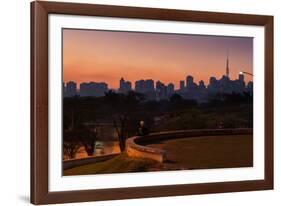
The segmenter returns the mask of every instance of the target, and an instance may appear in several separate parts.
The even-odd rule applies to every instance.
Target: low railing
[[[127,139],[126,144],[126,152],[128,156],[135,157],[147,158],[155,160],[161,163],[165,161],[168,153],[164,150],[147,146],[144,145],[150,144],[161,141],[171,139],[176,139],[192,137],[206,136],[221,135],[235,135],[248,134],[252,134],[253,132],[252,128],[238,128],[236,129],[204,129],[188,130],[170,131],[154,133],[144,136],[135,136]]]

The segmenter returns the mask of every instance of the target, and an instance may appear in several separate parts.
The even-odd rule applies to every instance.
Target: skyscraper
[[[249,81],[247,85],[247,90],[252,96],[253,94],[253,81]]]
[[[206,89],[206,88],[205,84],[203,80],[200,80],[199,83],[199,89]]]
[[[183,91],[185,86],[185,84],[184,80],[181,80],[180,83],[180,90]]]
[[[158,100],[165,99],[167,98],[167,86],[165,86],[165,84],[159,81],[157,81],[156,84],[156,96]]]
[[[193,83],[193,77],[189,75],[186,77],[186,85],[187,89],[192,89],[193,85],[194,81]]]
[[[66,90],[66,95],[64,96],[71,97],[72,97],[76,95],[77,93],[77,85],[74,81],[70,81],[66,83],[66,87],[65,92]]]
[[[152,92],[154,92],[154,81],[151,79],[147,79],[146,81],[145,79],[144,87],[145,93]]]
[[[125,81],[123,77],[122,77],[119,82],[119,92],[124,93],[129,93],[127,92],[131,91],[131,86],[132,88],[131,82],[127,81]]]
[[[139,80],[135,82],[135,91],[140,93],[144,93],[145,83],[146,82],[142,79],[143,80]]]
[[[219,87],[219,83],[217,79],[215,78],[217,77],[210,77],[209,82],[208,88],[209,92],[210,93],[214,93],[218,92]]]
[[[169,97],[173,95],[174,93],[174,84],[170,83],[167,85],[167,94]]]
[[[123,77],[122,77],[119,82],[119,90],[122,90],[125,86],[125,81]]]
[[[239,84],[239,88],[240,92],[245,90],[245,86],[244,75],[243,74],[239,74],[238,80]]]

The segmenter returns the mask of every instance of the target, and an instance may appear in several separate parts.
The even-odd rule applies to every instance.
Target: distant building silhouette
[[[135,91],[139,93],[141,93],[145,95],[147,99],[155,99],[156,97],[154,82],[152,79],[148,79],[144,80],[142,79],[135,82]]]
[[[167,86],[163,85],[165,84],[159,81],[157,81],[156,84],[156,98],[157,100],[166,99],[167,97]]]
[[[145,86],[145,81],[143,80],[139,80],[135,82],[135,91],[139,93],[144,93],[145,89],[144,90]]]
[[[185,83],[182,79],[180,82],[180,90],[183,91],[185,87]]]
[[[189,90],[193,89],[194,84],[193,79],[193,77],[189,75],[186,77],[186,89]]]
[[[215,78],[217,77],[210,77],[209,82],[209,83],[208,87],[207,87],[210,93],[216,93],[218,91],[219,87],[219,83],[217,79]]]
[[[84,82],[80,84],[80,96],[82,97],[91,96],[100,97],[105,95],[105,94],[108,90],[108,85],[106,83],[102,82],[98,83],[99,82],[92,82],[86,83]]]
[[[170,97],[174,94],[174,84],[170,83],[167,85],[167,96]]]
[[[205,84],[203,80],[200,80],[199,83],[199,89],[202,90],[206,89],[206,88]]]
[[[65,91],[65,95],[63,96],[68,97],[72,97],[76,95],[77,95],[77,85],[74,81],[70,81],[66,83]]]
[[[146,81],[145,79],[144,88],[144,92],[147,93],[154,92],[155,88],[154,90],[154,81],[151,79],[147,79]]]
[[[132,90],[132,86],[131,82],[123,80],[125,79],[123,78],[121,78],[119,82],[119,92],[122,93],[127,93]]]
[[[239,77],[238,78],[241,83],[244,82],[244,75],[243,74],[239,74]]]
[[[252,96],[253,94],[253,82],[251,81],[249,81],[247,85],[247,86],[246,90],[247,88],[247,92],[249,92]]]

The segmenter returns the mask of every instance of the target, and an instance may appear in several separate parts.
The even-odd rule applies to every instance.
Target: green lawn
[[[159,163],[153,160],[141,158],[133,158],[129,157],[124,153],[123,153],[111,159],[103,162],[101,162],[72,168],[64,171],[64,175],[77,175],[98,174],[114,173],[135,172],[142,172],[146,171],[150,168],[153,167],[157,167]]]

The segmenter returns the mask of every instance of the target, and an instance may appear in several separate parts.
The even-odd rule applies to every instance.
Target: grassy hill
[[[144,172],[149,170],[150,168],[159,166],[159,163],[153,160],[142,158],[133,158],[129,157],[124,153],[123,153],[112,159],[102,162],[86,165],[73,168],[64,171],[64,175],[78,175],[99,174],[116,173],[133,172]]]

